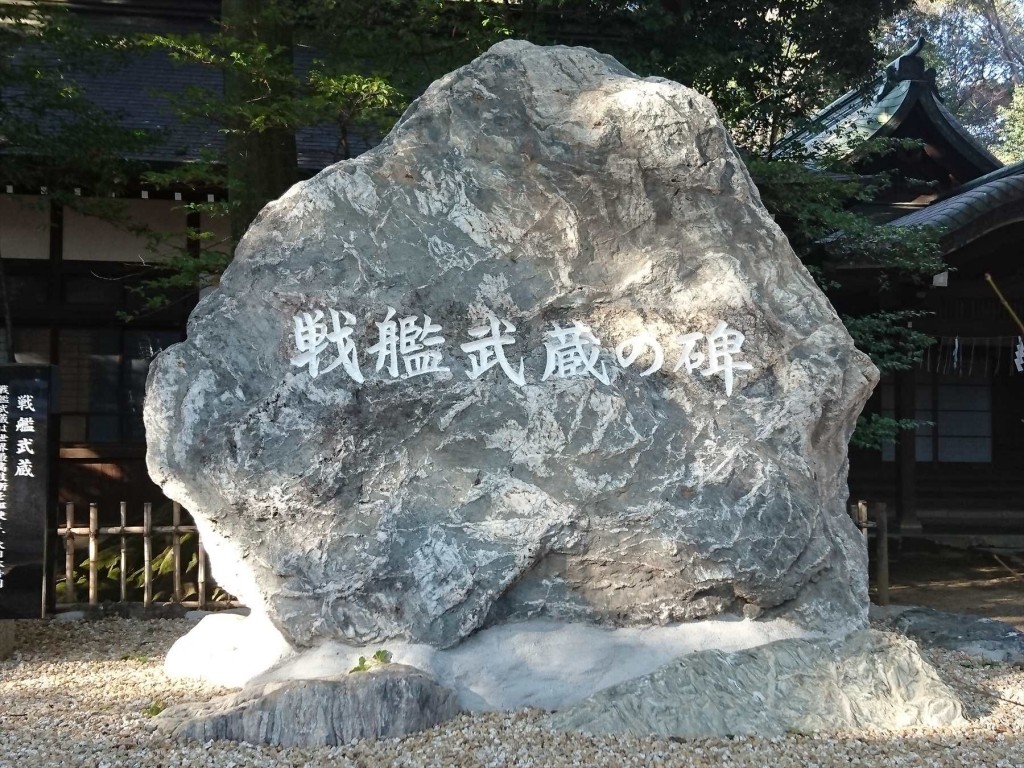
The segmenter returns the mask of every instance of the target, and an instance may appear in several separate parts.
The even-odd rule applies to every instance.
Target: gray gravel
[[[71,623],[18,622],[18,645],[10,658],[0,663],[0,767],[39,768],[43,766],[231,766],[337,766],[365,768],[380,766],[762,766],[805,768],[820,766],[988,766],[1014,768],[1024,765],[1024,668],[974,660],[960,653],[936,649],[924,651],[946,681],[962,695],[969,723],[957,727],[810,736],[795,734],[773,739],[749,738],[678,741],[554,733],[539,727],[540,711],[464,716],[436,729],[401,739],[330,748],[280,748],[224,742],[199,744],[172,741],[155,733],[150,713],[161,706],[189,700],[205,700],[225,691],[195,683],[168,680],[161,671],[162,658],[173,641],[193,626],[188,620],[109,620]]]

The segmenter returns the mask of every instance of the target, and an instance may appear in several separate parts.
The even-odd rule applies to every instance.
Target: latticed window
[[[161,350],[180,340],[183,334],[174,331],[130,330],[114,328],[60,328],[53,331],[36,328],[15,328],[16,359],[18,363],[57,364],[59,373],[58,408],[60,416],[60,439],[62,443],[92,442],[107,443],[145,441],[142,417],[146,378],[151,360]],[[0,337],[0,352],[6,360],[6,345]]]

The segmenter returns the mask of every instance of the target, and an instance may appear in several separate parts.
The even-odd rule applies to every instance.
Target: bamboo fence
[[[100,526],[99,505],[95,503],[88,504],[89,518],[87,527],[76,526],[74,503],[65,503],[65,525],[57,529],[57,537],[64,539],[65,561],[65,594],[57,607],[63,609],[99,605],[100,581],[99,556],[101,538],[116,537],[120,538],[119,567],[119,603],[130,603],[128,576],[130,565],[128,543],[130,537],[141,537],[143,546],[142,570],[143,606],[148,608],[154,605],[154,592],[153,545],[155,537],[169,537],[172,561],[172,585],[169,601],[163,601],[189,608],[207,609],[211,603],[211,587],[215,586],[209,578],[207,556],[195,524],[182,524],[182,506],[173,501],[171,525],[153,525],[153,504],[149,502],[143,504],[143,525],[128,526],[128,506],[126,502],[120,502],[120,526]],[[197,541],[197,574],[195,599],[185,600],[183,594],[182,536],[195,533]],[[76,578],[76,550],[80,537],[87,537],[88,545],[88,602],[78,602]],[[232,600],[217,600],[216,605],[222,608],[239,604]]]

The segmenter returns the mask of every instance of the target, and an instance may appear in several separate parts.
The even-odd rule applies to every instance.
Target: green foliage
[[[142,714],[147,717],[151,718],[155,717],[165,710],[168,706],[163,702],[155,699],[153,702],[143,709]]]
[[[409,94],[394,85],[395,75],[373,70],[373,57],[352,58],[375,39],[377,59],[395,48],[395,40],[386,42],[350,20],[370,16],[380,22],[379,5],[327,2],[298,3],[280,0],[264,3],[236,0],[224,3],[221,29],[213,34],[149,35],[140,40],[145,49],[163,51],[177,62],[217,69],[223,76],[224,90],[193,87],[170,98],[180,120],[215,125],[228,141],[222,155],[206,154],[198,161],[144,174],[145,181],[159,188],[197,193],[210,189],[226,190],[228,196],[214,203],[191,203],[181,207],[201,214],[205,227],[189,232],[189,245],[172,247],[156,232],[138,232],[148,240],[150,252],[165,254],[149,266],[148,274],[137,291],[144,297],[142,313],[155,311],[202,286],[212,285],[229,262],[236,242],[265,203],[283,193],[298,178],[295,133],[303,127],[332,125],[338,132],[337,158],[350,158],[352,131],[379,135],[389,128],[407,102]],[[293,52],[298,35],[319,42],[329,54],[314,60],[306,72],[295,70]],[[405,3],[421,16],[429,10],[440,15],[430,23],[439,24],[451,14],[439,13],[437,3]],[[211,234],[211,220],[230,221],[231,238],[228,242]],[[389,17],[385,27],[395,30],[397,21]]]
[[[378,649],[369,660],[363,656],[359,656],[357,665],[350,670],[350,674],[355,673],[365,672],[375,667],[385,665],[391,663],[393,656],[391,652],[385,649]]]
[[[800,159],[771,159],[747,157],[748,167],[757,184],[763,202],[786,234],[794,250],[827,292],[840,288],[828,267],[845,263],[874,268],[879,290],[888,290],[894,278],[920,283],[930,281],[932,276],[946,269],[939,241],[941,233],[933,228],[896,228],[880,225],[858,212],[857,206],[874,198],[891,180],[885,175],[865,177],[856,173],[855,163],[870,153],[874,155],[891,150],[876,143],[870,147],[863,143],[847,158],[820,158],[816,167]]]
[[[98,595],[100,602],[114,602],[120,599],[121,560],[120,536],[109,536],[101,540],[97,553]],[[164,548],[153,554],[151,563],[153,584],[153,601],[158,602],[170,601],[173,593],[174,555],[172,543],[168,543]],[[182,568],[182,600],[194,599],[198,594],[198,539],[193,532],[180,535],[180,556]],[[145,583],[143,540],[138,535],[126,536],[126,554],[130,569],[126,576],[129,600],[141,601]],[[76,565],[74,582],[79,600],[87,593],[89,581],[89,560],[87,555]],[[227,601],[233,599],[223,589],[208,581],[211,588],[208,597],[209,602]],[[169,525],[169,512],[159,509],[154,516],[154,526]],[[58,602],[66,600],[67,586],[62,578],[56,584],[56,595]]]
[[[900,432],[916,430],[919,426],[925,426],[931,423],[908,419],[899,420],[876,413],[860,415],[850,443],[851,446],[871,450],[881,450],[885,443],[897,440]]]
[[[920,361],[923,351],[935,341],[931,336],[915,330],[910,323],[914,318],[922,316],[923,312],[904,310],[900,311],[880,311],[854,317],[848,316],[843,318],[844,323],[859,348],[870,356],[875,364],[883,373],[907,370]]]
[[[75,79],[83,75],[96,75],[121,65],[127,48],[119,38],[84,31],[65,10],[42,4],[0,4],[0,90],[4,95],[0,107],[0,175],[7,184],[34,189],[45,187],[50,198],[80,209],[89,202],[75,194],[75,188],[88,190],[94,198],[123,192],[125,185],[135,177],[138,168],[124,159],[142,152],[155,139],[151,133],[122,125],[119,115],[107,113],[90,99]],[[108,201],[105,217],[115,218]]]
[[[1004,162],[1011,163],[1024,159],[1024,90],[1015,92],[1009,105],[999,110],[999,115],[1002,120],[1002,129],[997,153]]]

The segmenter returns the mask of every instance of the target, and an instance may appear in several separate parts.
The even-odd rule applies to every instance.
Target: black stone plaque
[[[48,551],[52,494],[51,473],[56,434],[52,422],[54,369],[50,366],[0,365],[0,618],[37,618],[44,613],[44,601],[50,599],[44,578],[49,568]]]

